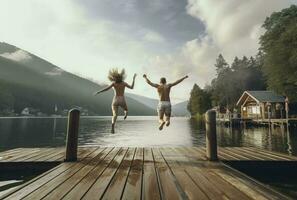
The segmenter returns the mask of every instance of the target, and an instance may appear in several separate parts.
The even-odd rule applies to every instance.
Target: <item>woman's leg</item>
[[[114,106],[113,104],[112,109],[112,115],[113,113],[112,120],[112,128],[111,132],[114,133],[114,129],[118,114],[118,106]]]
[[[128,114],[128,108],[126,102],[124,102],[122,106],[121,106],[124,111],[124,120],[127,118]]]

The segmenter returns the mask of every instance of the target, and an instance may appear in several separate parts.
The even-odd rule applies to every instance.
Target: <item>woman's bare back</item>
[[[120,83],[115,83],[113,84],[113,88],[115,92],[115,96],[124,96],[126,85],[127,87],[127,83],[126,82],[122,82]]]

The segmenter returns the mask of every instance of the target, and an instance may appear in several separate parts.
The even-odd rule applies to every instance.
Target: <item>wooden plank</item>
[[[129,200],[138,200],[141,198],[142,194],[142,181],[143,175],[142,177],[143,171],[143,148],[137,148],[136,151],[131,167],[130,173],[129,173],[128,177],[124,190],[123,194],[122,199]]]
[[[157,176],[154,164],[154,161],[151,148],[144,148],[144,159],[143,172],[142,191],[142,199],[152,200],[150,199],[158,200],[161,198],[160,193],[160,191],[158,183]]]
[[[199,148],[187,147],[182,148],[184,149],[185,154],[186,153],[185,157],[188,154],[195,158],[195,160],[200,160],[205,161],[206,159],[206,153],[207,152],[203,151],[200,147],[201,151],[196,150]]]
[[[46,155],[52,151],[54,149],[50,148],[41,148],[40,151],[33,153],[27,156],[25,156],[16,160],[18,162],[34,161],[36,157],[38,157]]]
[[[229,147],[231,148],[225,147],[224,146],[224,151],[227,153],[238,155],[245,157],[248,160],[262,160],[261,157],[257,156],[254,155],[254,156],[245,152],[238,150],[238,148],[234,147]],[[270,160],[272,159],[267,159]]]
[[[237,161],[241,159],[236,156],[229,154],[225,152],[223,152],[219,150],[218,153],[219,158],[221,158],[223,160],[228,160],[228,161],[230,160],[233,161],[231,160],[235,161],[233,160]]]
[[[65,149],[63,148],[64,149],[60,148],[56,148],[58,149],[54,149],[56,150],[50,154],[49,155],[38,158],[37,157],[35,161],[63,161],[63,160],[65,156]],[[78,157],[80,153],[78,150]]]
[[[69,192],[68,193],[63,199],[76,200],[81,199],[85,194],[98,179],[107,168],[119,152],[120,148],[115,148],[104,158],[103,162],[98,165],[86,176]]]
[[[266,200],[270,199],[257,190],[255,185],[253,184],[251,185],[247,184],[247,182],[238,178],[237,176],[235,177],[229,174],[228,172],[219,170],[214,170],[215,173],[220,176],[226,181],[230,184],[237,188],[248,196],[253,199],[262,200]],[[273,197],[272,199],[274,199]]]
[[[0,157],[11,155],[14,155],[22,151],[24,149],[22,148],[13,148],[15,149],[11,149],[0,152]]]
[[[129,148],[125,156],[116,173],[111,181],[102,198],[107,200],[110,199],[121,199],[122,194],[126,183],[131,166],[133,159],[135,154],[136,148]]]
[[[100,148],[101,150],[93,159],[76,173],[64,182],[55,188],[45,197],[42,199],[49,199],[47,200],[54,199],[60,199],[63,197],[75,186],[93,169],[104,160],[104,159],[112,149],[110,148]]]
[[[202,200],[207,200],[209,199],[204,192],[200,189],[186,172],[187,171],[184,170],[190,166],[185,165],[184,163],[188,161],[188,158],[184,157],[183,149],[179,148],[177,152],[177,148],[161,148],[161,153],[162,155],[169,165],[169,166],[176,178],[180,186],[184,192],[188,199],[193,200],[197,199],[197,197]],[[174,156],[172,156],[172,153],[177,156],[185,158],[182,160],[177,161]]]
[[[32,149],[24,149],[16,155],[4,156],[2,162],[4,161],[5,162],[10,162],[15,161],[24,157],[30,156],[33,153],[38,152],[41,150],[38,148],[34,148]]]
[[[257,152],[255,152],[245,149],[242,147],[239,149],[237,150],[240,151],[241,151],[251,155],[258,158],[262,159],[263,161],[272,160],[277,161],[278,159],[271,157],[270,157],[266,155],[261,154]]]
[[[197,180],[200,184],[201,179],[205,183],[209,182],[209,185],[206,185],[206,187],[210,187],[211,190],[212,184],[217,191],[213,191],[216,193],[223,193],[222,197],[227,197],[227,199],[241,199],[246,200],[251,199],[235,187],[233,187],[222,179],[216,175],[212,172],[212,169],[219,168],[220,168],[220,163],[216,163],[208,164],[204,162],[203,163],[205,164],[201,165],[195,165],[194,169],[193,166],[185,167],[183,168],[187,169],[189,168],[188,172],[189,170],[190,172],[193,168],[195,171],[195,173],[199,173],[203,177]],[[204,190],[205,194],[209,196],[209,198],[213,198],[204,188]],[[193,162],[193,160],[188,160],[189,164]],[[184,162],[186,162],[186,159],[190,159],[186,157]]]
[[[239,154],[240,153],[246,156],[247,158],[248,156],[250,160],[261,160],[259,161],[275,160],[275,159],[265,156],[262,155],[254,152],[243,150],[245,149],[239,148],[229,147],[231,148],[224,148],[229,150],[231,151],[235,151]]]
[[[201,190],[211,199],[217,200],[228,199],[226,195],[215,187],[214,186],[200,171],[199,172],[197,167],[188,167],[186,170],[187,173],[192,179]]]
[[[93,152],[87,156],[86,156],[84,160],[78,163],[73,163],[74,166],[70,168],[70,169],[63,172],[54,178],[47,182],[41,187],[40,187],[26,196],[24,199],[39,199],[43,198],[49,193],[71,177],[80,170],[87,164],[88,164],[100,153],[102,149],[98,148]],[[61,165],[66,164],[68,163],[64,163]]]
[[[185,197],[181,193],[179,189],[180,187],[177,182],[176,179],[169,168],[163,157],[160,152],[157,148],[152,148],[157,174],[158,175],[161,192],[161,195],[162,199],[174,200],[178,199],[182,199]]]
[[[21,199],[45,184],[46,183],[59,175],[75,166],[78,163],[63,163],[49,171],[42,174],[24,184],[21,185],[7,194],[3,196],[0,197],[13,200],[17,199]],[[82,152],[82,156],[87,156],[93,152],[85,150]]]
[[[111,162],[109,165],[102,174],[91,187],[83,197],[82,199],[95,199],[93,198],[101,199],[101,198],[104,194],[104,193],[110,182],[113,177],[118,169],[124,157],[127,152],[127,148],[121,148],[119,152]]]
[[[85,159],[80,162],[76,163],[75,161],[73,164],[74,166],[60,174],[54,178],[48,181],[41,187],[40,187],[26,196],[24,199],[39,199],[43,198],[49,193],[71,177],[85,166],[85,165],[90,163],[102,150],[100,147],[93,152],[85,157]],[[61,165],[66,164],[68,163],[64,163]]]
[[[203,174],[203,175],[207,180],[208,178],[209,183],[219,190],[222,193],[228,198],[226,199],[235,199],[246,200],[250,200],[251,198],[237,188],[232,185],[231,185],[223,179],[206,167],[207,168],[197,168],[196,166],[195,170],[196,168],[195,172],[198,173]]]
[[[274,158],[279,159],[290,161],[296,161],[297,159],[297,158],[293,156],[289,156],[287,155],[274,152],[263,150],[259,148],[249,147],[243,147],[243,148],[251,151],[256,152],[260,154],[266,155]]]
[[[249,160],[249,158],[241,154],[236,154],[238,153],[234,151],[230,151],[224,148],[219,148],[219,151],[226,154],[237,158],[237,160]]]

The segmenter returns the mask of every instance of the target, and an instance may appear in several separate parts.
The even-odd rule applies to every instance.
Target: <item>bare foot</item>
[[[128,114],[128,112],[125,112],[124,119],[125,120],[127,118]]]
[[[165,121],[164,121],[160,124],[159,128],[160,132],[162,130],[164,125],[165,125]]]
[[[116,125],[112,124],[111,133],[115,133],[115,131],[114,126]]]
[[[166,124],[167,128],[170,124],[170,121],[167,121]]]

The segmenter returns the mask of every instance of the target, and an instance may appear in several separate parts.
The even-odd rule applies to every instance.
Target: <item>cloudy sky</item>
[[[107,75],[109,69],[113,67],[125,68],[128,74],[127,81],[131,81],[133,73],[138,73],[136,88],[130,92],[156,98],[156,92],[143,82],[142,74],[146,73],[156,83],[162,75],[166,77],[171,82],[187,74],[191,77],[173,90],[172,96],[175,103],[188,99],[190,91],[194,83],[198,83],[201,87],[210,82],[214,75],[214,62],[219,53],[223,54],[230,63],[235,56],[250,56],[256,54],[258,46],[258,39],[262,32],[261,25],[267,16],[273,12],[288,7],[292,4],[297,4],[297,0],[170,0],[41,0],[0,0],[0,41],[10,43],[39,56],[57,65],[63,69],[100,82],[108,84]]]

